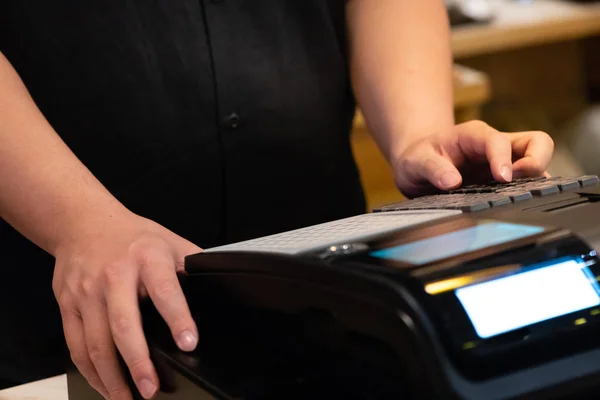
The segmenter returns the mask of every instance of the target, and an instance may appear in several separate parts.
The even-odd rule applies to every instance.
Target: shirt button
[[[226,122],[227,126],[233,129],[234,129],[238,128],[241,122],[241,118],[240,117],[237,113],[233,112],[226,117]]]

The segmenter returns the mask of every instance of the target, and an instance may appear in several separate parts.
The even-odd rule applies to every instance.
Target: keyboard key
[[[561,192],[569,191],[579,189],[580,185],[578,181],[576,180],[563,180],[565,181],[560,181],[556,183],[559,188]]]
[[[549,179],[544,176],[540,176],[538,177],[534,177],[518,178],[511,181],[517,184],[537,183],[545,181]]]
[[[512,204],[511,198],[507,196],[502,195],[502,196],[488,200],[489,204],[493,207],[499,207],[505,205]]]
[[[578,180],[582,187],[595,185],[599,183],[600,181],[600,180],[597,176],[593,175],[587,175],[585,176],[578,178]]]
[[[460,205],[455,208],[459,209],[464,212],[473,212],[482,211],[490,208],[490,204],[487,202],[479,202],[481,203],[468,204]]]
[[[516,191],[518,192],[511,191],[507,191],[502,194],[509,196],[513,203],[521,202],[533,198],[533,195],[529,192]]]
[[[448,191],[448,194],[460,194],[481,193],[491,193],[495,192],[493,187],[485,186],[475,186],[473,187],[468,187],[456,189]]]
[[[531,187],[529,191],[535,196],[541,196],[539,197],[546,196],[556,194],[561,192],[557,186],[551,185],[546,186],[546,185],[541,184],[538,186]]]

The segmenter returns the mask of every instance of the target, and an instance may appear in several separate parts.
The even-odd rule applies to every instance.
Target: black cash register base
[[[464,210],[459,202],[483,192],[445,194],[455,200],[440,199],[442,211],[426,209],[398,210],[406,205],[388,207],[360,217],[212,250],[188,257],[182,286],[200,330],[199,348],[191,354],[178,351],[167,328],[150,303],[143,303],[144,325],[162,384],[158,399],[419,399],[600,398],[600,267],[596,250],[600,244],[600,195],[597,178],[584,177],[554,192],[541,188],[551,181],[528,183],[504,192],[496,187],[492,193],[515,193],[527,187],[537,190],[527,201],[517,201]],[[74,368],[68,375],[70,400],[94,399],[95,394]],[[397,219],[396,229],[385,224]],[[377,233],[364,227],[379,226]]]

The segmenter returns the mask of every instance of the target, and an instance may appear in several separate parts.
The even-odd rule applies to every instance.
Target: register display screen
[[[517,274],[457,289],[455,293],[472,323],[478,336],[483,339],[588,308],[600,305],[600,288],[594,276],[586,265],[574,258],[565,258],[541,267],[535,266]]]
[[[544,228],[537,226],[490,221],[467,228],[447,233],[437,236],[389,248],[374,251],[369,254],[378,258],[405,262],[410,264],[419,265],[435,261],[488,247],[505,243],[543,232]]]

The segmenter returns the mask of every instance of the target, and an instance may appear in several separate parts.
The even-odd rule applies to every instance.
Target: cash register
[[[201,334],[198,348],[189,354],[176,349],[168,328],[149,302],[142,302],[144,328],[162,384],[157,399],[346,399],[355,400],[422,399],[554,399],[597,398],[600,387],[600,267],[597,251],[600,245],[600,184],[596,175],[571,178],[536,178],[516,180],[511,183],[467,186],[451,192],[425,196],[378,208],[371,213],[207,250],[186,258],[186,273],[180,281]],[[94,393],[75,368],[68,373],[70,400],[93,399]]]

